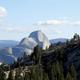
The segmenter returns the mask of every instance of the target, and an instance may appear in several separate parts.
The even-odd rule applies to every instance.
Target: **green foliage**
[[[25,72],[23,79],[26,80],[31,80],[31,73],[29,72]]]
[[[23,80],[23,77],[21,75],[21,69],[19,68],[20,69],[16,69],[16,71],[15,80]]]
[[[6,80],[6,76],[4,72],[5,71],[0,71],[0,80]]]
[[[52,69],[51,67],[52,71],[51,69],[52,75],[52,79],[50,80],[64,80],[63,70],[61,65],[60,65],[58,61],[52,64]]]
[[[73,80],[77,80],[76,77],[77,77],[75,68],[73,64],[72,64],[69,69],[71,75]]]
[[[42,80],[43,78],[43,71],[40,65],[36,65],[38,66],[33,66],[33,68],[31,70],[31,78],[34,80]]]
[[[34,62],[34,64],[40,64],[41,62],[42,49],[38,46],[37,45],[34,49],[34,52],[32,54],[32,59]]]
[[[65,63],[64,59],[66,59],[66,56],[64,54],[65,50],[64,52],[65,49],[62,49],[65,47],[58,46],[55,51],[55,53],[53,53],[53,55],[51,55],[50,56],[51,59],[50,60],[47,55],[47,58],[47,59],[42,62],[42,58],[43,54],[41,53],[43,53],[41,48],[38,47],[40,46],[36,46],[34,50],[34,51],[31,56],[31,60],[33,61],[33,64],[29,66],[28,65],[28,70],[25,70],[26,66],[25,64],[24,66],[24,70],[21,66],[21,64],[22,58],[18,58],[18,63],[16,64],[20,66],[19,67],[15,69],[14,68],[15,74],[15,78],[13,75],[13,70],[10,70],[10,72],[7,80],[77,80],[76,78],[77,74],[75,68],[73,64],[68,68],[68,73],[67,71],[66,77],[64,76],[65,70],[63,66],[64,66],[64,61]],[[4,68],[3,64],[0,68],[0,80],[6,80],[5,74],[3,68],[4,70]],[[26,60],[27,57],[25,53],[24,52],[23,60]],[[53,47],[52,45],[50,49],[54,48]],[[49,50],[46,50],[46,54],[48,51]],[[55,60],[55,61],[52,59],[52,58],[56,59]],[[70,43],[69,42],[67,43],[66,44],[66,45]],[[52,56],[55,55],[55,57],[52,57]],[[20,74],[22,73],[23,75]]]
[[[67,80],[73,80],[69,72],[68,73],[66,79]]]
[[[4,71],[4,64],[3,64],[1,65],[0,66],[0,80],[6,80],[6,75]]]
[[[14,71],[10,70],[9,75],[7,80],[14,80],[13,72]]]

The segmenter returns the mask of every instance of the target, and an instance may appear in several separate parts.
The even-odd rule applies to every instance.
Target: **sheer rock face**
[[[50,44],[49,40],[48,39],[45,35],[45,34],[40,31],[36,31],[32,32],[29,36],[31,38],[35,40],[40,46],[41,47],[45,50],[47,48],[49,48]]]
[[[25,38],[23,39],[22,39],[18,46],[19,47],[23,48],[23,54],[25,51],[26,55],[31,55],[32,51],[33,53],[34,47],[38,46],[37,45],[37,42],[31,38]]]

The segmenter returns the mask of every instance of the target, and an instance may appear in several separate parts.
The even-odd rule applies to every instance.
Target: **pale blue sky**
[[[31,32],[39,29],[40,30],[41,30],[47,35],[49,39],[59,38],[63,37],[61,38],[70,38],[72,37],[74,33],[76,33],[80,34],[80,0],[0,0],[0,39],[2,40],[6,39],[15,40],[20,40],[25,37],[28,37]]]

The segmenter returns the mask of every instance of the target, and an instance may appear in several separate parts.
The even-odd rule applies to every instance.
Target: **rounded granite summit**
[[[30,34],[29,37],[30,38],[34,39],[38,44],[39,46],[40,44],[40,48],[41,47],[45,50],[47,48],[49,48],[50,44],[50,43],[47,37],[42,31],[38,30],[39,31],[35,31]]]

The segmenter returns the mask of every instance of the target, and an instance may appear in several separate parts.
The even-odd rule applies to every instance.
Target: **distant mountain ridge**
[[[12,47],[16,46],[19,42],[14,40],[0,40],[0,49],[2,49],[8,47]]]
[[[67,41],[69,39],[65,38],[57,38],[55,39],[51,39],[50,41],[52,44],[60,42],[63,43]]]

